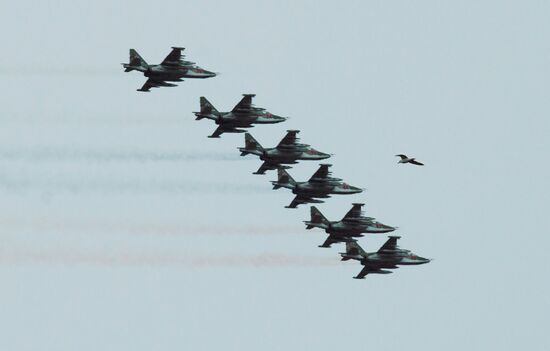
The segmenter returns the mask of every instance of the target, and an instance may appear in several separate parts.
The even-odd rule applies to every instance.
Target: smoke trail
[[[0,150],[0,160],[21,161],[30,161],[34,162],[41,161],[85,161],[108,162],[115,162],[133,161],[137,162],[186,161],[236,161],[241,159],[237,153],[196,152],[172,152],[138,151],[105,150],[67,149],[46,148],[26,149],[28,150]]]
[[[136,220],[130,223],[118,220],[98,220],[70,219],[64,218],[57,220],[50,218],[30,218],[26,217],[17,219],[13,218],[0,218],[0,224],[5,234],[12,231],[17,232],[21,230],[36,232],[58,233],[62,232],[79,233],[94,233],[94,235],[109,235],[118,234],[166,236],[197,236],[210,235],[214,236],[243,235],[261,236],[272,235],[304,235],[302,223],[291,224],[268,223],[260,225],[208,224],[189,225],[188,223],[155,223]]]
[[[67,76],[84,76],[113,75],[120,74],[120,70],[114,67],[108,66],[50,66],[40,67],[35,65],[25,66],[26,67],[16,66],[4,66],[0,68],[0,76],[11,76],[15,77],[20,76],[48,76],[52,77]]]
[[[151,180],[147,179],[141,180],[130,179],[124,180],[107,179],[73,180],[56,178],[48,180],[46,179],[27,179],[20,177],[9,177],[0,175],[0,189],[4,189],[8,191],[33,191],[48,192],[48,195],[52,195],[62,192],[75,194],[87,192],[108,194],[115,193],[123,193],[142,194],[147,192],[152,193],[167,193],[171,194],[182,193],[199,193],[203,194],[207,193],[226,194],[236,193],[240,194],[245,193],[264,193],[269,191],[269,186],[249,184],[235,184],[223,182],[205,182],[185,180]]]
[[[0,264],[22,264],[29,263],[70,265],[81,264],[106,266],[110,267],[123,266],[180,266],[193,268],[222,267],[297,267],[320,266],[334,266],[338,265],[338,260],[332,257],[294,256],[268,252],[256,255],[212,255],[208,256],[198,255],[172,254],[116,253],[92,253],[60,251],[28,251],[24,252],[0,252]]]

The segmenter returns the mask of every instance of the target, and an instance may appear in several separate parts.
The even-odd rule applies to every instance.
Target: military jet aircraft
[[[319,168],[308,181],[302,182],[297,182],[282,168],[278,168],[278,181],[272,181],[273,189],[286,188],[291,190],[295,197],[287,208],[296,208],[298,205],[308,203],[322,203],[324,202],[315,198],[329,198],[333,194],[354,194],[362,192],[364,189],[349,185],[338,178],[331,177],[331,173],[328,168],[333,165],[327,164],[321,164]]]
[[[186,61],[181,53],[185,49],[181,47],[172,47],[172,51],[168,55],[159,65],[149,65],[134,49],[130,49],[130,58],[128,64],[122,63],[126,73],[134,70],[142,72],[148,79],[142,87],[137,91],[149,92],[150,88],[163,87],[174,87],[178,85],[166,82],[174,82],[183,81],[183,78],[208,78],[216,76],[216,73],[205,70],[197,66],[194,62]]]
[[[354,203],[352,207],[340,221],[328,221],[324,215],[314,206],[311,207],[311,217],[310,221],[304,221],[308,230],[314,227],[324,229],[329,236],[326,240],[320,247],[330,247],[333,243],[344,242],[352,242],[356,241],[353,237],[362,237],[364,233],[370,233],[375,234],[392,232],[397,228],[389,226],[376,221],[374,218],[364,216],[362,209],[364,203]]]
[[[245,133],[245,148],[238,148],[241,152],[241,156],[252,154],[258,156],[264,162],[258,170],[253,174],[265,174],[266,170],[271,170],[279,168],[292,168],[284,165],[292,164],[296,164],[298,160],[322,160],[330,157],[331,155],[313,149],[310,145],[298,143],[298,139],[296,136],[299,130],[288,130],[286,135],[275,148],[263,148],[249,133]]]
[[[354,279],[363,279],[368,274],[388,274],[393,272],[385,269],[396,269],[400,265],[416,265],[428,263],[430,259],[424,258],[416,255],[409,250],[401,249],[397,246],[397,240],[401,237],[397,236],[390,236],[386,242],[377,252],[367,253],[355,242],[346,242],[346,253],[340,253],[342,257],[342,261],[346,261],[351,259],[359,261],[364,267]]]
[[[204,97],[200,97],[200,102],[201,112],[194,112],[197,121],[204,118],[214,120],[218,127],[210,137],[217,138],[223,133],[241,133],[246,131],[238,128],[251,128],[255,124],[270,124],[279,123],[284,121],[288,118],[278,116],[270,113],[262,108],[255,107],[252,103],[252,99],[256,94],[243,94],[242,100],[229,112],[218,112],[212,104]]]

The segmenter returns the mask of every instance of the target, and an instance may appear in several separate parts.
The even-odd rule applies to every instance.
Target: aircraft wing
[[[285,207],[290,208],[295,208],[299,205],[301,204],[314,203],[322,203],[325,201],[315,199],[310,197],[300,196],[302,195],[297,195],[288,206]]]
[[[184,56],[180,53],[185,49],[181,47],[172,47],[172,50],[161,63],[161,65],[165,66],[174,67],[190,66],[194,63],[187,61],[183,60]]]
[[[285,207],[290,208],[296,208],[298,205],[306,203],[307,202],[303,200],[305,199],[299,196],[296,196],[288,206]]]
[[[401,237],[397,236],[389,236],[389,238],[378,251],[379,252],[387,250],[392,251],[397,249],[397,240]]]
[[[264,173],[268,170],[273,170],[277,168],[278,166],[277,164],[269,163],[271,162],[264,161],[260,167],[254,174],[266,174]]]
[[[362,206],[364,206],[364,204],[358,203],[354,203],[352,207],[346,214],[343,218],[342,220],[344,221],[346,220],[358,218],[362,216]]]
[[[221,134],[223,134],[226,130],[221,126],[219,126],[213,133],[213,134],[208,137],[213,138],[219,138]]]
[[[364,279],[364,278],[367,274],[372,272],[372,269],[370,267],[366,266],[364,266],[362,270],[353,278],[358,279]]]
[[[161,80],[157,80],[150,78],[149,78],[145,83],[138,91],[149,92],[151,88],[164,87],[173,87],[177,85],[169,83]]]
[[[220,125],[214,132],[213,134],[208,137],[212,138],[216,138],[220,137],[221,134],[226,133],[240,133],[245,132],[244,130],[235,128],[229,128],[225,127],[222,125]]]
[[[364,279],[365,276],[370,273],[379,273],[386,272],[388,271],[384,271],[377,267],[373,267],[368,265],[365,265],[361,271],[353,278],[358,279]]]
[[[354,242],[357,240],[347,237],[338,237],[333,235],[329,235],[325,241],[322,245],[319,245],[319,247],[327,248],[331,247],[332,244],[346,242]]]
[[[282,147],[286,147],[295,145],[298,139],[296,136],[299,131],[297,130],[288,130],[286,136],[281,140],[277,146],[277,148]]]
[[[239,103],[233,108],[232,112],[237,113],[248,113],[251,111],[252,107],[252,98],[256,95],[254,94],[243,94],[243,97]]]
[[[324,180],[330,175],[329,168],[332,165],[326,164],[321,164],[318,170],[313,174],[309,180],[310,181],[320,181]]]

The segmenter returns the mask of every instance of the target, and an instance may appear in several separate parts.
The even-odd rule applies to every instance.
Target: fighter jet
[[[149,92],[150,88],[163,87],[173,87],[178,86],[167,81],[174,82],[183,81],[183,78],[208,78],[216,76],[216,73],[205,70],[196,65],[194,62],[186,61],[181,53],[185,49],[181,47],[172,47],[172,51],[168,55],[159,65],[149,65],[134,49],[130,49],[130,58],[128,64],[122,63],[126,73],[134,70],[142,72],[148,79],[139,91],[145,92]]]
[[[355,242],[346,242],[346,253],[340,253],[342,257],[342,261],[346,261],[351,259],[359,261],[364,267],[354,279],[363,279],[368,274],[388,274],[393,272],[385,269],[396,269],[400,265],[416,265],[428,263],[431,260],[416,255],[409,250],[401,249],[397,246],[397,240],[400,236],[390,236],[386,242],[377,252],[367,253]]]
[[[424,166],[424,164],[418,161],[417,162],[415,158],[410,158],[403,154],[394,155],[401,158],[400,159],[398,162],[400,164],[409,163],[420,166]]]
[[[218,127],[210,137],[217,138],[223,133],[241,133],[246,131],[238,128],[251,128],[255,124],[270,124],[279,123],[284,121],[288,118],[278,116],[270,113],[262,108],[255,107],[252,103],[252,99],[256,94],[243,94],[242,100],[229,112],[218,112],[210,102],[204,97],[200,97],[200,102],[201,112],[194,112],[197,121],[204,118],[214,120]]]
[[[396,228],[377,222],[374,218],[364,216],[362,209],[364,203],[354,203],[352,207],[340,221],[328,221],[324,215],[314,206],[311,207],[311,217],[310,221],[304,221],[308,230],[314,227],[324,229],[329,236],[326,240],[320,247],[329,248],[333,243],[344,242],[352,242],[356,241],[353,237],[362,237],[364,233],[369,233],[376,234],[393,232]]]
[[[292,193],[296,195],[290,204],[285,208],[296,208],[299,204],[314,203],[322,203],[324,202],[315,198],[329,198],[333,194],[343,194],[341,195],[361,193],[363,189],[349,185],[338,178],[331,177],[331,173],[328,168],[333,165],[327,164],[321,164],[319,168],[308,181],[302,182],[297,182],[282,168],[278,168],[278,181],[272,181],[273,189],[286,188],[292,190]]]
[[[298,139],[296,136],[299,130],[288,130],[286,135],[275,148],[263,148],[249,133],[245,133],[245,148],[238,148],[241,152],[241,156],[252,154],[258,156],[264,162],[258,170],[253,174],[264,174],[268,170],[273,170],[279,168],[283,168],[287,169],[292,167],[284,165],[291,164],[296,164],[298,160],[322,160],[330,157],[331,155],[313,149],[310,145],[298,143]]]

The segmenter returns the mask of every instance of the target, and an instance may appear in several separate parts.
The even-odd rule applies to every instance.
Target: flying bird
[[[420,166],[424,166],[424,164],[415,160],[415,158],[410,158],[403,154],[397,154],[399,155],[394,155],[401,158],[398,163],[409,163]]]

